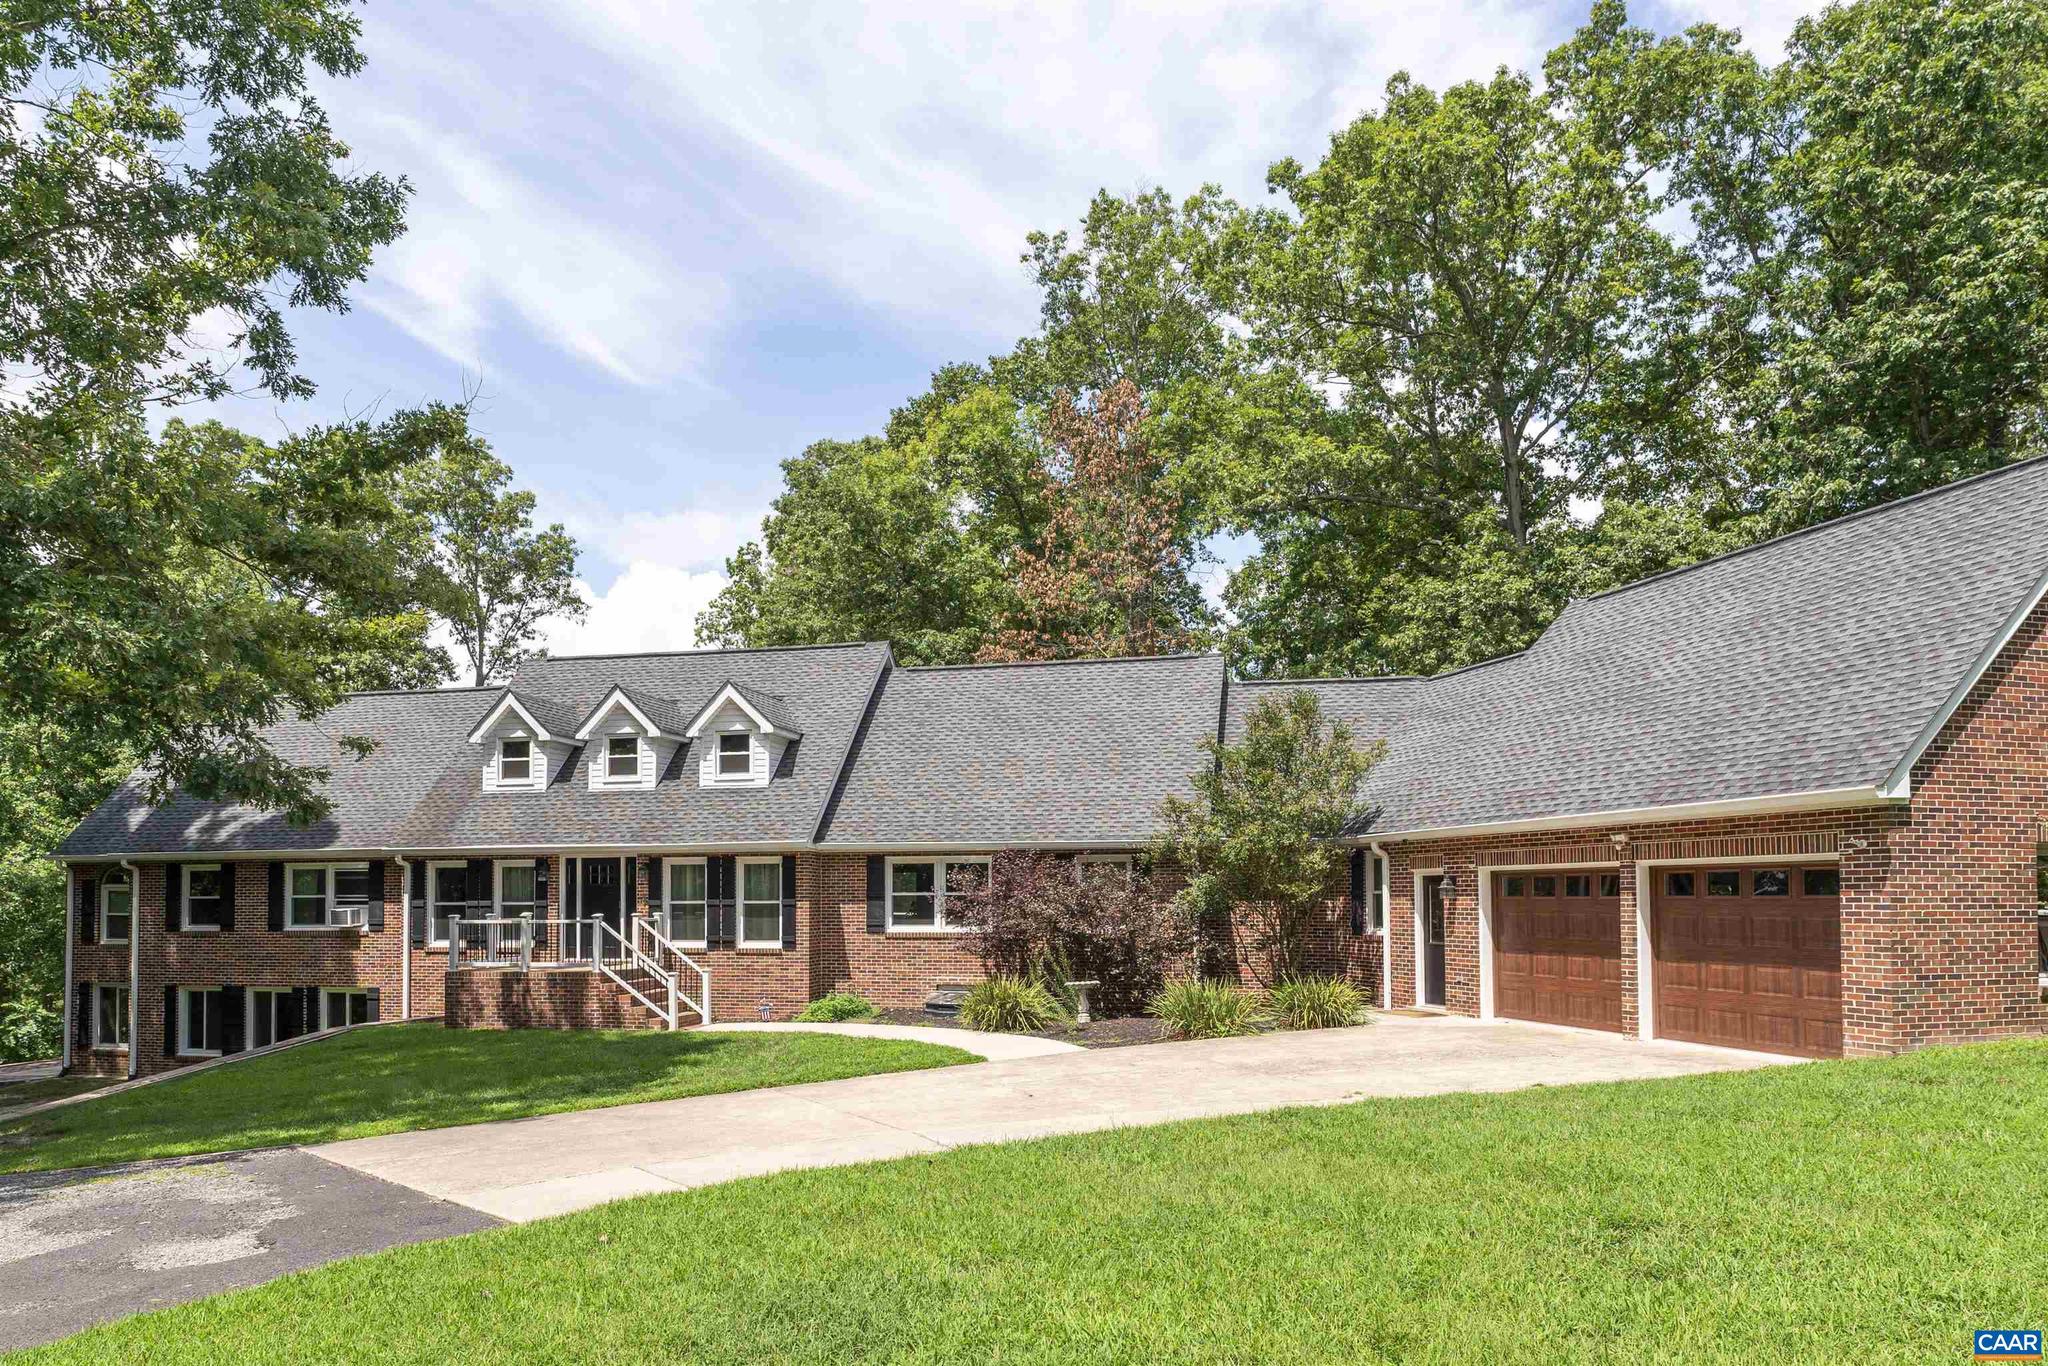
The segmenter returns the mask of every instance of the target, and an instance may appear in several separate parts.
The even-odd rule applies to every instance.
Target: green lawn
[[[2029,1042],[1657,1082],[1363,1104],[975,1149],[848,1169],[796,1173],[624,1203],[569,1217],[380,1254],[93,1331],[28,1358],[45,1362],[860,1362],[1599,1362],[1968,1361],[1971,1329],[2048,1323],[2048,1044]]]
[[[232,1066],[0,1123],[0,1172],[53,1169],[188,1154],[303,1143],[932,1067],[977,1060],[961,1050],[922,1043],[825,1035],[627,1031],[458,1031],[424,1023],[356,1031]]]
[[[116,1084],[120,1078],[75,1076],[67,1077],[62,1076],[0,1085],[0,1111],[19,1106],[35,1104]]]

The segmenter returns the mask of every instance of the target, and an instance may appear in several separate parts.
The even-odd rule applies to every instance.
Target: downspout
[[[62,1010],[63,1027],[60,1072],[68,1075],[73,1064],[72,1050],[76,1026],[74,1015],[76,995],[73,961],[73,944],[76,926],[76,915],[73,907],[77,892],[74,866],[64,863],[65,883],[63,899],[65,931],[64,952],[65,965]]]
[[[1391,862],[1380,843],[1375,841],[1368,845],[1374,858],[1373,881],[1376,896],[1379,900],[1376,911],[1384,909],[1385,913],[1381,918],[1381,942],[1382,976],[1381,1009],[1391,1009],[1391,903],[1390,890],[1385,880],[1391,874]]]
[[[139,1004],[141,997],[139,986],[139,948],[143,919],[140,913],[140,871],[132,861],[124,858],[120,862],[122,867],[128,871],[130,882],[130,1005],[128,1025],[127,1074],[129,1079],[134,1079],[139,1073]]]
[[[402,855],[393,855],[401,876],[401,914],[400,937],[401,967],[401,1021],[410,1021],[411,969],[411,931],[412,909],[410,898],[411,879],[410,872],[411,861]]]

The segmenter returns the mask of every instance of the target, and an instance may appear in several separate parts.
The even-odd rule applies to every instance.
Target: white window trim
[[[906,935],[955,935],[968,932],[969,926],[949,923],[946,910],[947,894],[946,889],[948,868],[955,864],[980,866],[986,873],[992,870],[991,855],[953,857],[939,856],[890,856],[886,861],[885,875],[886,907],[886,933]],[[894,883],[893,870],[899,864],[934,865],[934,924],[896,926],[895,921],[895,901],[897,893]]]
[[[101,993],[112,992],[126,992],[130,990],[127,983],[96,983],[93,988],[91,1004],[92,1012],[92,1047],[95,1051],[112,1052],[126,1052],[130,1046],[127,1041],[110,1042],[101,1037],[100,1026],[101,1016]],[[132,1029],[132,994],[131,1007],[117,1012],[124,1029]]]
[[[177,992],[177,1013],[178,1044],[177,1057],[221,1057],[221,1050],[190,1047],[189,1022],[189,998],[194,995],[202,995],[219,992],[219,988],[202,988],[178,987]]]
[[[446,868],[462,868],[467,872],[468,860],[441,860],[427,862],[426,931],[425,947],[446,947],[449,941],[445,933],[436,938],[436,929],[438,901],[438,888],[437,871]],[[466,910],[469,901],[467,897],[459,904]]]
[[[749,785],[755,782],[754,773],[756,749],[761,743],[760,737],[751,731],[738,730],[716,732],[712,760],[712,780],[715,784],[736,785]],[[746,765],[742,771],[734,773],[724,772],[723,761],[726,756],[723,743],[727,737],[743,737],[747,740]]]
[[[647,785],[640,775],[645,757],[646,738],[635,734],[609,735],[603,737],[603,753],[597,756],[598,771],[595,785],[603,787],[642,787]],[[632,770],[629,774],[619,775],[611,773],[612,755],[610,749],[611,743],[621,740],[631,741],[634,745]]]
[[[705,869],[705,898],[700,902],[680,903],[704,906],[707,935],[709,924],[709,908],[708,859],[702,856],[668,858],[663,860],[660,891],[661,923],[665,934],[673,928],[670,875],[670,870],[677,865],[693,865]],[[676,939],[672,941],[680,948],[707,948],[709,939],[701,937],[694,939]]]
[[[327,1032],[331,1030],[346,1027],[346,1021],[341,1025],[333,1025],[328,1023],[331,1006],[336,998],[363,997],[367,1003],[367,988],[330,988],[324,987],[319,989],[319,1000],[320,1022],[318,1028],[308,1032]]]
[[[98,942],[102,944],[128,944],[134,933],[135,905],[134,878],[124,873],[109,876],[101,881],[99,888],[98,927]],[[109,913],[107,902],[110,892],[123,889],[129,893],[128,915],[130,927],[128,935],[116,938],[110,936],[107,928]]]
[[[1388,856],[1367,850],[1367,857],[1371,864],[1373,881],[1369,890],[1370,902],[1368,932],[1384,937],[1388,921],[1391,866]]]
[[[782,949],[780,910],[783,894],[788,890],[782,886],[782,859],[778,857],[742,857],[735,860],[734,913],[735,947],[742,949]],[[751,865],[771,866],[775,869],[778,895],[775,902],[777,910],[776,929],[772,938],[765,940],[751,940],[746,937],[745,869]]]
[[[530,903],[508,903],[505,897],[503,885],[505,871],[509,868],[524,868],[537,869],[540,863],[537,859],[495,860],[493,868],[493,906],[495,915],[500,918],[513,917],[521,913],[510,910],[509,906],[520,905],[528,906],[536,921],[548,919],[548,909],[539,894],[538,879],[536,873],[535,899]]]
[[[187,933],[219,933],[221,927],[217,924],[194,924],[191,919],[192,896],[191,891],[192,878],[195,873],[222,870],[222,865],[217,863],[204,864],[186,864],[180,866],[179,931]],[[224,901],[228,898],[223,896],[217,901]]]
[[[363,904],[363,919],[361,924],[334,920],[338,907],[336,874],[340,871],[360,871],[369,874],[369,864],[364,861],[344,861],[336,863],[292,863],[286,865],[285,880],[284,929],[289,932],[302,933],[365,932],[368,925],[368,898]],[[324,903],[322,909],[323,921],[313,924],[296,924],[293,919],[294,903],[300,899],[293,894],[292,877],[299,870],[318,870],[324,872]],[[376,889],[370,889],[373,898]]]
[[[497,740],[492,763],[492,786],[499,790],[537,790],[545,786],[546,757],[539,740],[528,736],[501,736]],[[505,745],[512,742],[528,745],[527,757],[528,773],[524,778],[509,779],[504,776],[503,768],[506,758],[504,751]]]

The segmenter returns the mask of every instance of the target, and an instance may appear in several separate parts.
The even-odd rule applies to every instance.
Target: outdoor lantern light
[[[761,1021],[766,1022],[771,1020],[773,1009],[771,1000],[767,998],[762,998],[759,1003],[759,1013]]]
[[[1456,895],[1456,880],[1454,874],[1446,873],[1441,882],[1441,895],[1447,903]]]

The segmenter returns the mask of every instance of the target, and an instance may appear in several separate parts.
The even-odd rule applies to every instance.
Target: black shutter
[[[648,856],[648,912],[650,919],[658,918],[665,903],[666,892],[665,871],[665,859],[661,856]],[[659,927],[666,934],[666,925]]]
[[[717,889],[715,907],[717,939],[710,946],[730,949],[737,947],[736,864],[734,856],[713,856],[708,862],[715,871]]]
[[[428,910],[427,903],[427,863],[422,860],[411,864],[410,887],[409,936],[411,945],[415,947],[423,946],[427,939]]]
[[[93,944],[98,942],[99,917],[96,913],[97,881],[92,877],[81,874],[75,884],[76,943]],[[131,918],[131,937],[134,932]]]
[[[1350,856],[1350,881],[1348,902],[1351,934],[1356,935],[1363,934],[1365,927],[1365,850],[1353,849]]]
[[[555,916],[552,900],[550,875],[551,861],[547,856],[535,859],[535,890],[536,904],[533,934],[535,951],[544,951],[547,947],[547,921]]]
[[[866,882],[867,904],[866,927],[868,933],[884,933],[887,925],[886,881],[886,868],[884,856],[870,854],[867,858]]]
[[[385,879],[386,869],[384,860],[372,860],[368,866],[368,886],[367,927],[370,931],[382,931],[385,927]]]
[[[203,1000],[207,1037],[222,1046],[221,1052],[225,1050],[226,1039],[224,1029],[224,992],[217,990],[203,993]]]
[[[94,991],[91,984],[78,983],[74,991],[74,1010],[73,1035],[75,1043],[81,1047],[89,1046],[93,1036]]]
[[[792,855],[784,855],[781,861],[781,944],[784,949],[795,949],[797,940],[796,885],[797,881],[796,858]]]
[[[178,1024],[177,1020],[178,990],[175,986],[167,985],[164,989],[164,1056],[173,1058],[177,1053]]]
[[[369,987],[366,993],[367,1005],[367,1021],[375,1022],[381,1019],[381,992],[379,987]]]
[[[180,923],[180,905],[183,891],[181,865],[171,862],[164,867],[165,886],[164,899],[166,931],[177,931]]]
[[[247,1018],[244,989],[240,986],[229,984],[222,986],[214,999],[219,1001],[221,1050],[223,1054],[239,1053],[246,1045],[246,1024]]]
[[[236,864],[228,862],[220,866],[220,896],[219,928],[223,931],[232,931],[235,927],[236,894]]]
[[[268,864],[267,875],[267,926],[270,931],[279,932],[285,928],[285,903],[286,865],[280,861],[273,861]]]

